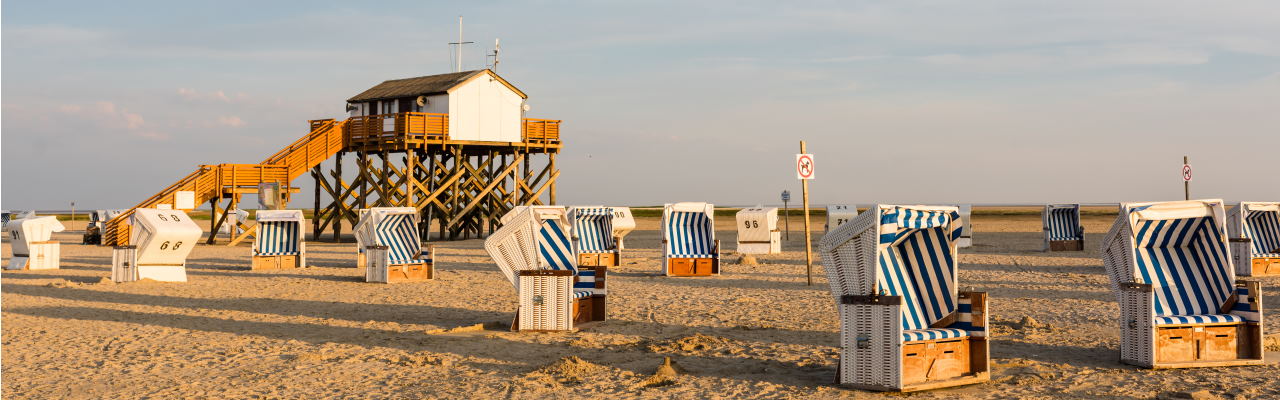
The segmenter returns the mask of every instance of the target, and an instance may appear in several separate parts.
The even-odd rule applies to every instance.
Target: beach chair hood
[[[569,208],[569,218],[572,222],[572,235],[574,243],[575,253],[597,253],[614,252],[617,248],[615,241],[613,223],[615,219],[614,208],[599,206],[580,206]]]
[[[663,232],[665,257],[716,257],[714,219],[714,205],[709,203],[695,202],[682,202],[673,204],[665,204],[664,209],[662,226]]]
[[[1280,257],[1280,202],[1242,202],[1231,210],[1228,216],[1230,233],[1231,237],[1250,239],[1250,255],[1254,257]]]
[[[353,234],[357,242],[358,247],[362,250],[367,246],[377,245],[375,228],[391,215],[412,215],[415,223],[419,220],[416,208],[410,207],[376,207],[363,210],[360,210],[358,222],[353,229]]]
[[[13,254],[28,254],[30,244],[34,242],[50,241],[52,233],[65,231],[65,227],[53,216],[32,217],[12,220],[4,227],[11,241]]]
[[[502,217],[503,226],[486,239],[485,248],[502,272],[517,290],[519,289],[518,271],[527,270],[567,270],[577,273],[576,258],[572,252],[573,245],[569,236],[569,222],[564,207],[518,207]]]
[[[136,209],[130,218],[134,220],[130,243],[137,244],[137,264],[170,265],[182,265],[203,234],[203,230],[181,210],[147,209]]]
[[[255,217],[258,223],[258,231],[254,241],[254,247],[257,255],[263,256],[276,255],[295,255],[301,252],[302,235],[301,229],[305,219],[301,210],[258,210]]]

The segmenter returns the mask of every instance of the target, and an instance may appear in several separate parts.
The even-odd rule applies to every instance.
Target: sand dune
[[[114,284],[109,281],[110,248],[78,245],[82,223],[68,223],[69,230],[54,236],[63,242],[62,270],[3,272],[3,393],[10,398],[740,398],[876,398],[897,396],[834,387],[839,322],[819,266],[814,286],[805,285],[802,235],[793,233],[783,255],[759,257],[759,266],[726,265],[720,277],[675,279],[659,276],[657,219],[640,218],[638,230],[628,237],[623,267],[610,270],[609,320],[577,333],[514,333],[507,330],[516,305],[514,292],[482,249],[482,241],[437,242],[439,279],[432,282],[386,285],[364,283],[354,264],[354,243],[308,243],[310,268],[280,272],[247,271],[249,247],[199,246],[189,260],[190,283],[180,284],[149,282]],[[913,398],[1151,398],[1161,391],[1207,390],[1224,398],[1280,397],[1277,364],[1241,368],[1150,371],[1118,364],[1118,310],[1096,251],[1112,217],[1086,215],[1087,248],[1084,252],[1041,253],[1039,215],[976,215],[975,247],[961,252],[961,287],[988,291],[991,295],[993,378],[991,383],[913,394]],[[719,237],[729,250],[734,237],[732,218],[718,218]],[[676,374],[653,375],[666,356],[672,358]],[[1265,288],[1275,288],[1280,278],[1261,278]],[[1266,331],[1277,331],[1272,317]]]

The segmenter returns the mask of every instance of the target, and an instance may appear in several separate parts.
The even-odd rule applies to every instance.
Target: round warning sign
[[[796,167],[797,179],[814,179],[814,162],[812,154],[797,154],[796,159]]]
[[[1192,179],[1192,167],[1188,164],[1184,164],[1182,168],[1182,176],[1185,182],[1190,182]]]

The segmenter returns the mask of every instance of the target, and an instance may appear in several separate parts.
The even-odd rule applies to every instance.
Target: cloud
[[[1205,64],[1211,60],[1207,51],[1191,48],[1178,48],[1153,44],[1108,44],[1088,46],[1063,46],[1044,49],[970,54],[948,53],[919,57],[920,61],[929,64],[956,67],[967,67],[980,70],[995,71],[1045,69],[1066,70],[1089,69],[1099,69],[1138,66],[1173,66]]]
[[[177,95],[186,101],[197,102],[214,102],[229,103],[243,101],[248,99],[248,95],[241,93],[237,93],[233,96],[229,96],[222,90],[217,90],[210,92],[201,92],[195,89],[183,88],[177,88]]]
[[[118,106],[112,101],[99,101],[91,104],[62,104],[57,107],[57,111],[67,116],[77,117],[84,120],[97,129],[109,129],[122,130],[136,137],[152,140],[167,140],[169,135],[150,128],[143,116]]]
[[[217,119],[217,124],[223,126],[234,127],[236,128],[244,126],[245,122],[241,118],[237,116],[224,116]]]

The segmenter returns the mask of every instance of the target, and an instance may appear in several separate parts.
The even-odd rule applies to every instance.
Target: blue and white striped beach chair
[[[957,278],[957,242],[964,226],[958,207],[875,205],[849,222],[837,227],[822,238],[819,249],[841,320],[841,347],[838,374],[840,384],[868,390],[911,391],[976,383],[989,380],[987,297],[985,292],[959,292]]]
[[[630,217],[629,209],[625,214],[621,212],[627,207],[580,206],[569,208],[568,217],[572,224],[571,232],[578,265],[583,266],[620,266],[620,254],[622,238],[619,234],[620,229],[615,229],[614,224],[623,215]],[[630,230],[626,230],[621,233],[625,235]]]
[[[1235,258],[1236,274],[1242,276],[1248,276],[1280,274],[1280,202],[1242,202],[1231,210],[1227,214],[1232,253]]]
[[[429,280],[435,278],[432,246],[423,244],[418,229],[420,218],[416,208],[410,207],[369,208],[354,228],[358,244],[364,246],[365,254],[366,282],[391,283]]]
[[[253,252],[251,269],[255,270],[266,269],[285,269],[300,268],[306,265],[305,246],[302,230],[304,223],[304,218],[302,210],[259,210],[256,212],[257,230],[252,246]]]
[[[719,275],[720,269],[719,240],[715,239],[714,218],[714,205],[709,203],[693,202],[683,202],[664,205],[661,227],[663,236],[664,260],[662,268],[664,274],[668,276],[704,276]]]
[[[1170,368],[1258,364],[1262,363],[1262,314],[1259,282],[1236,282],[1228,246],[1223,201],[1204,200],[1122,204],[1119,217],[1104,239],[1102,259],[1121,307],[1121,362],[1151,368]]]
[[[570,234],[570,224],[564,207],[518,207],[502,217],[503,226],[486,239],[485,248],[515,289],[519,299],[519,307],[512,329],[522,331],[559,331],[574,330],[584,323],[604,320],[606,316],[606,266],[577,266]]]
[[[1081,223],[1079,204],[1050,204],[1045,206],[1042,214],[1044,237],[1044,251],[1082,251],[1084,246],[1084,229]]]

